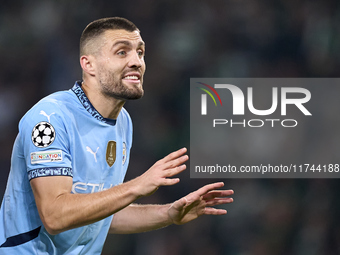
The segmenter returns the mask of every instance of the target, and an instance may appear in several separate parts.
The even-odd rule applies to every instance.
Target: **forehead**
[[[131,32],[124,30],[107,30],[106,32],[105,30],[104,36],[105,42],[110,46],[111,44],[111,46],[118,42],[122,41],[126,41],[131,43],[132,44],[136,44],[138,45],[143,44],[144,46],[144,43],[139,32],[140,31],[135,31]]]

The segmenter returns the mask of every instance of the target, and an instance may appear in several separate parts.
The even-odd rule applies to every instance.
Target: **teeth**
[[[136,76],[125,76],[124,79],[127,79],[138,80],[138,77]]]

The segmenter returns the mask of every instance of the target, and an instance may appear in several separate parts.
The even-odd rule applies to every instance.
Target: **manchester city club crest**
[[[114,163],[116,159],[116,142],[114,141],[109,141],[107,145],[106,154],[106,160],[107,164],[111,167]]]

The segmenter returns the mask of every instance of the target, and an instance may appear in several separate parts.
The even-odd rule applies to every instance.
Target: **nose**
[[[138,55],[138,52],[136,52],[132,54],[130,60],[129,58],[128,66],[131,68],[135,68],[137,69],[143,66],[144,62],[144,57],[140,57],[142,56]]]

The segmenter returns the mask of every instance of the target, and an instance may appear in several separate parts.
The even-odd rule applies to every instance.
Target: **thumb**
[[[181,210],[187,205],[188,201],[186,197],[184,197],[174,202],[171,207],[172,207],[177,210],[179,210],[177,211]]]

